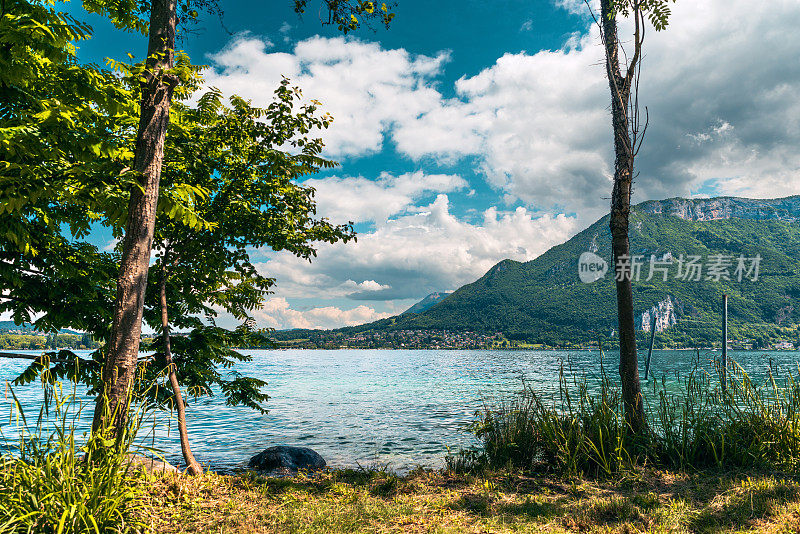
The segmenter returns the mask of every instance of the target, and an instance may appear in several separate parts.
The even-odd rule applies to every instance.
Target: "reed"
[[[75,438],[74,423],[81,413],[74,394],[63,395],[59,384],[48,390],[51,399],[43,404],[34,423],[28,421],[13,391],[16,409],[12,417],[19,435],[13,448],[7,446],[0,456],[0,533],[88,533],[125,532],[141,530],[144,526],[139,520],[143,491],[137,470],[132,467],[127,455],[141,420],[141,412],[135,411],[116,446],[110,447],[89,436],[82,444]]]
[[[448,468],[460,472],[507,469],[591,476],[616,476],[645,465],[674,469],[736,468],[777,470],[794,474],[800,473],[800,371],[787,373],[782,379],[776,379],[771,370],[767,379],[756,384],[741,367],[734,363],[725,393],[719,386],[719,368],[701,368],[698,359],[689,373],[672,381],[654,381],[645,398],[650,431],[646,437],[635,437],[625,421],[622,400],[617,387],[602,369],[599,377],[567,377],[562,368],[556,395],[545,395],[525,385],[517,396],[493,406],[485,406],[476,413],[476,419],[469,429],[479,438],[480,447],[447,457]]]

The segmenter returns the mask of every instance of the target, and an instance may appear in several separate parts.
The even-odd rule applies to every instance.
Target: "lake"
[[[189,434],[194,454],[200,462],[220,471],[244,467],[251,456],[269,446],[281,444],[311,447],[323,455],[332,467],[386,465],[401,472],[418,465],[440,467],[449,447],[454,450],[475,443],[472,437],[463,431],[478,407],[515,394],[525,384],[546,392],[556,392],[562,362],[567,373],[595,378],[600,370],[599,352],[595,351],[392,350],[245,350],[254,360],[238,365],[236,371],[268,381],[268,414],[263,415],[241,407],[226,407],[221,396],[193,400],[188,408]],[[800,353],[793,351],[731,351],[728,356],[742,365],[755,379],[765,377],[771,363],[781,377],[789,369],[797,370]],[[690,369],[694,355],[692,351],[654,351],[651,373],[659,379],[673,380],[676,374]],[[154,434],[150,425],[142,436],[146,443],[162,450],[169,461],[181,463],[176,424],[163,416]],[[34,419],[43,396],[39,384],[13,388],[30,418]],[[0,400],[0,428],[7,439],[18,434],[10,418],[11,397],[7,389]],[[12,379],[30,362],[0,358],[0,384]],[[91,399],[83,398],[87,408],[76,426],[80,433],[88,428],[93,406]],[[618,354],[605,353],[606,371],[614,377]],[[719,351],[701,351],[702,363],[719,357]],[[643,374],[646,352],[639,354]]]

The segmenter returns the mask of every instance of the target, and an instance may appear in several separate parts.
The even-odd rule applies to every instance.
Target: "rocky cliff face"
[[[647,213],[672,215],[682,219],[692,221],[703,221],[736,218],[763,220],[774,219],[792,222],[800,220],[800,196],[793,196],[777,199],[754,199],[734,197],[722,197],[706,199],[691,199],[675,198],[657,201],[646,201],[636,208]]]
[[[654,306],[635,317],[635,324],[636,328],[649,332],[651,328],[651,321],[655,315],[655,328],[656,332],[660,332],[677,323],[676,304],[668,294],[665,299],[659,302]]]

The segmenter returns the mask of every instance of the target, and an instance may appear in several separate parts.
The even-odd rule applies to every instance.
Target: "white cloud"
[[[394,215],[405,212],[411,208],[423,197],[430,194],[451,192],[468,187],[468,183],[458,175],[428,174],[418,171],[397,176],[384,172],[375,180],[362,177],[329,177],[305,180],[304,184],[315,188],[318,213],[335,221],[371,222],[381,222]]]
[[[109,240],[108,240],[104,246],[103,245],[102,250],[105,252],[110,252],[114,250],[117,246],[121,239],[117,238],[113,238]],[[152,257],[152,252],[151,255]]]
[[[484,211],[481,222],[470,222],[459,219],[450,212],[448,195],[441,194],[430,205],[419,208],[419,212],[406,214],[378,224],[374,231],[359,234],[357,243],[324,245],[319,248],[318,255],[311,264],[284,253],[271,253],[268,260],[257,265],[264,275],[277,277],[277,294],[285,298],[346,296],[359,300],[384,300],[422,297],[433,291],[452,290],[481,276],[493,265],[505,257],[525,262],[568,238],[578,227],[577,219],[564,216],[536,215],[521,207],[513,211],[503,211],[493,207]],[[369,291],[352,288],[352,280],[372,281],[382,287],[371,286]]]
[[[300,328],[305,329],[323,329],[357,325],[381,319],[394,315],[393,313],[384,313],[376,312],[373,308],[363,305],[347,310],[334,306],[317,307],[305,311],[293,309],[284,297],[273,297],[266,301],[262,309],[255,312],[254,316],[260,326],[278,329]]]
[[[249,35],[240,36],[213,58],[215,64],[208,76],[209,83],[266,104],[281,74],[286,74],[335,116],[334,127],[325,136],[331,154],[349,156],[379,152],[389,139],[400,153],[419,160],[432,156],[445,165],[465,156],[475,157],[488,182],[512,200],[552,212],[580,213],[586,225],[606,210],[613,167],[608,92],[597,31],[582,0],[554,0],[557,6],[583,16],[584,31],[567,38],[562,49],[504,55],[478,74],[456,81],[456,98],[443,98],[436,83],[449,54],[415,55],[403,49],[385,50],[379,44],[349,39],[315,37],[298,43],[291,54],[268,52],[268,44]],[[800,93],[800,40],[794,38],[800,7],[796,0],[755,3],[744,0],[709,0],[674,3],[669,27],[664,32],[647,32],[640,101],[649,108],[650,124],[638,164],[641,173],[635,189],[635,201],[689,194],[701,189],[752,196],[776,196],[800,192],[800,102],[795,96]],[[620,35],[628,42],[628,23],[623,20]],[[713,131],[720,123],[731,126],[727,132]]]
[[[270,45],[262,39],[246,34],[236,37],[224,50],[210,56],[213,66],[205,75],[206,83],[230,94],[237,94],[261,105],[267,105],[283,75],[302,88],[304,96],[322,101],[324,111],[333,114],[334,122],[324,135],[328,155],[337,156],[361,155],[381,150],[385,134],[394,124],[412,121],[422,113],[439,106],[440,94],[426,82],[438,75],[449,54],[442,52],[433,57],[411,54],[403,49],[385,50],[378,44],[341,37],[333,38],[313,37],[297,43],[292,54],[266,52]]]
[[[357,283],[351,280],[347,280],[344,284],[349,284],[353,286],[353,289],[359,291],[373,291],[386,290],[392,287],[388,285],[384,285],[380,284],[374,280],[366,280],[360,283]]]
[[[800,193],[800,153],[795,148],[800,142],[800,72],[796,59],[800,54],[800,40],[794,38],[800,4],[791,0],[755,4],[741,0],[708,0],[676,3],[666,32],[648,32],[641,86],[641,102],[649,108],[650,124],[638,164],[641,174],[636,187],[636,201],[689,194],[703,187],[714,187],[719,193],[766,197]],[[445,158],[467,154],[481,157],[487,180],[514,197],[540,208],[582,212],[587,223],[605,210],[613,165],[607,88],[597,30],[586,17],[588,33],[570,37],[561,50],[503,55],[494,65],[473,76],[456,82],[458,97],[421,116],[408,130],[411,143],[404,143],[403,131],[397,134],[399,148],[416,158],[430,154]],[[555,3],[573,13],[588,15],[586,4],[579,0],[559,0]],[[436,142],[452,131],[459,132],[460,141]],[[630,33],[623,21],[620,36]]]
[[[555,5],[566,10],[572,14],[585,16],[589,17],[589,12],[587,7],[586,0],[555,0]],[[596,15],[600,10],[600,4],[599,0],[590,0],[591,9]]]

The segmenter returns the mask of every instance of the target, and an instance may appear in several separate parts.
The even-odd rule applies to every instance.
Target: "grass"
[[[196,478],[167,476],[148,483],[149,492],[139,520],[153,532],[250,534],[265,533],[433,532],[451,533],[506,532],[562,533],[585,532],[631,533],[636,532],[693,533],[800,532],[800,482],[773,474],[711,471],[688,473],[639,468],[620,480],[531,476],[504,473],[481,476],[419,470],[401,478],[385,471],[331,471],[320,475],[278,479],[249,475],[223,476],[210,473]]]
[[[120,455],[106,454],[87,462],[76,445],[64,401],[56,400],[56,412],[64,414],[49,437],[43,434],[42,415],[30,431],[24,419],[18,453],[0,458],[0,532],[95,533],[124,532],[256,534],[260,533],[431,532],[610,532],[699,533],[800,532],[800,381],[794,374],[756,386],[744,373],[735,373],[725,393],[716,388],[712,375],[697,368],[681,382],[682,389],[655,385],[649,412],[651,433],[645,440],[633,438],[627,430],[618,391],[604,375],[598,388],[589,391],[586,380],[569,383],[562,377],[560,394],[546,399],[530,389],[501,405],[482,409],[472,430],[483,440],[483,448],[450,456],[446,471],[418,470],[402,477],[385,470],[336,470],[287,478],[266,478],[250,472],[233,476],[208,473],[198,477],[133,473]]]

